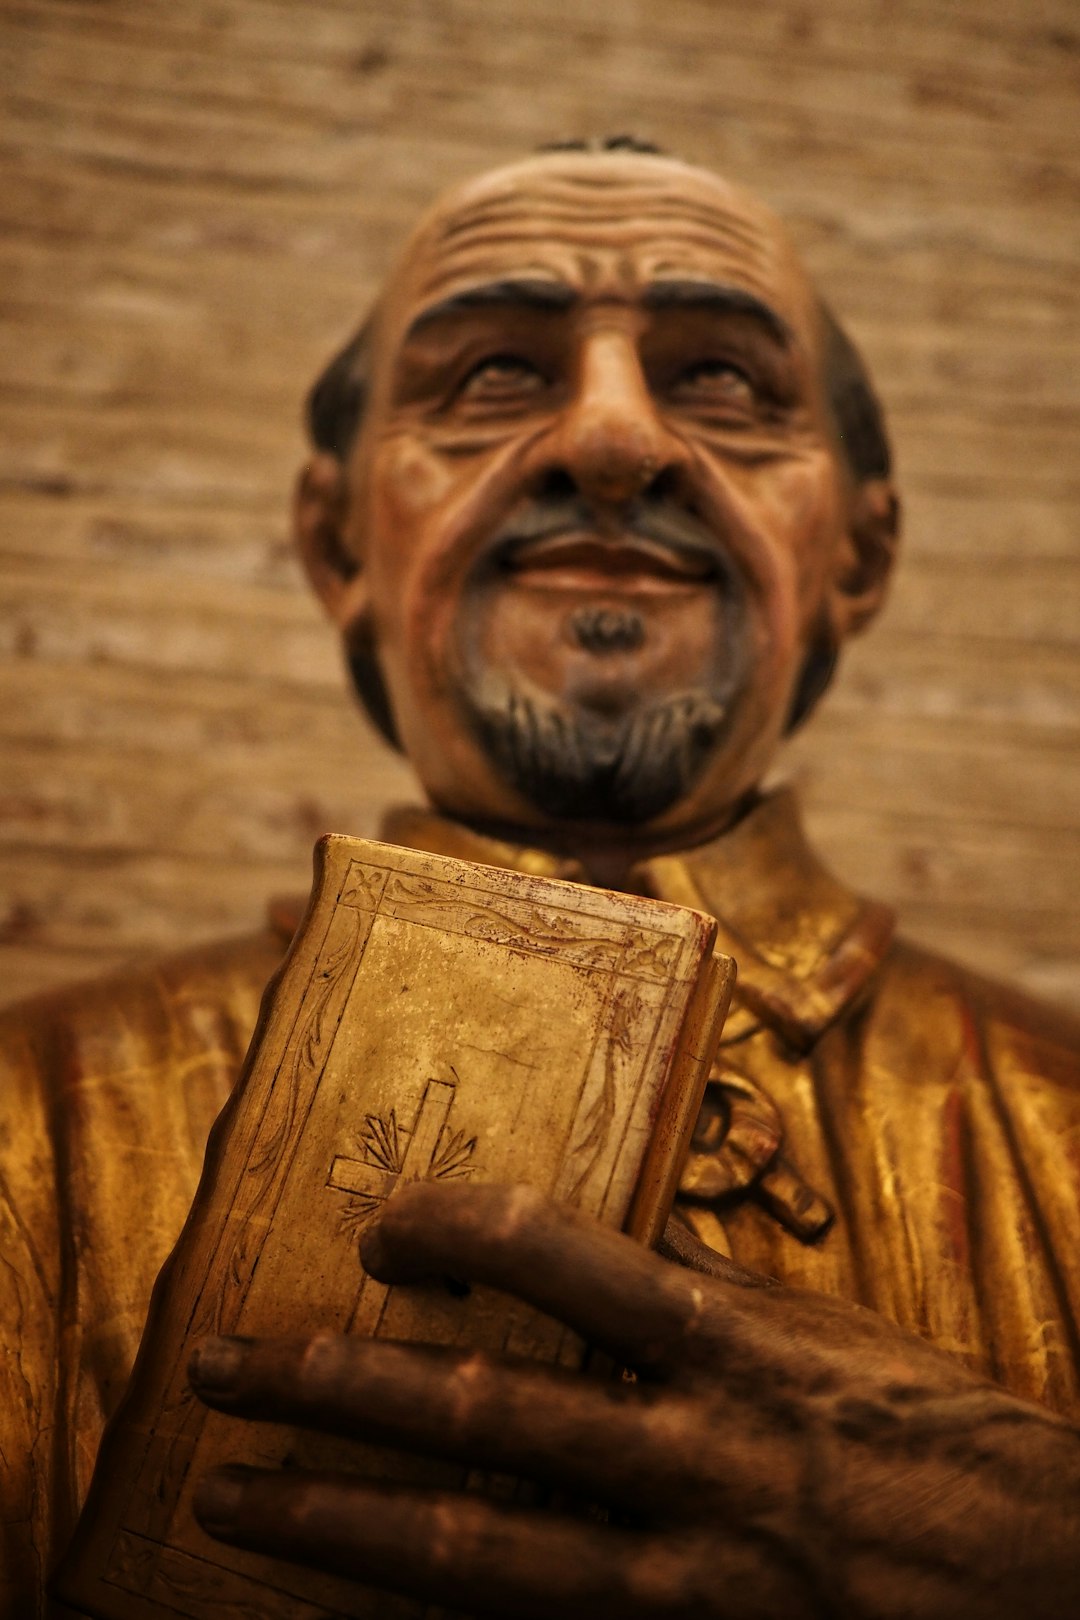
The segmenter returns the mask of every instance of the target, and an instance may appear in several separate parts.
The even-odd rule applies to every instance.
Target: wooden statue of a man
[[[520,1189],[419,1184],[395,1195],[363,1240],[367,1270],[399,1284],[437,1274],[491,1283],[554,1314],[639,1375],[622,1385],[466,1354],[325,1337],[303,1343],[207,1341],[191,1369],[196,1391],[224,1411],[364,1436],[534,1480],[610,1509],[607,1521],[287,1471],[228,1472],[203,1480],[197,1512],[212,1535],[474,1613],[530,1617],[1001,1616],[1080,1612],[1080,1033],[1062,1018],[896,941],[887,909],[848,893],[803,844],[790,798],[758,790],[783,736],[814,707],[845,639],[877,611],[892,564],[898,514],[880,413],[857,357],[802,270],[784,230],[762,205],[712,174],[619,142],[612,148],[553,151],[475,180],[441,199],[410,239],[370,322],[316,385],[310,408],[316,454],[299,481],[298,542],[374,717],[412,760],[431,808],[391,819],[392,842],[695,905],[715,915],[739,982],[662,1258]],[[4,1347],[3,1522],[10,1615],[34,1614],[137,1347],[152,1281],[190,1202],[205,1133],[232,1080],[289,924],[8,1015],[2,1032],[6,1116],[0,1139]]]

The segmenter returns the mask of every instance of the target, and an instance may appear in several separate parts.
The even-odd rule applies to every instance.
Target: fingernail
[[[204,1529],[212,1532],[228,1530],[234,1521],[242,1504],[245,1491],[243,1471],[239,1469],[224,1468],[205,1475],[196,1486],[192,1501],[195,1516]]]
[[[241,1369],[250,1341],[240,1337],[216,1337],[202,1340],[192,1352],[188,1366],[188,1374],[192,1383],[207,1391],[226,1392],[232,1388]]]
[[[377,1220],[368,1225],[362,1232],[359,1243],[359,1252],[361,1263],[365,1271],[378,1280],[383,1280],[382,1271],[386,1264],[385,1245]]]

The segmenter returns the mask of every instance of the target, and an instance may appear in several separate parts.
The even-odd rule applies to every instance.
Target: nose
[[[560,468],[589,502],[618,507],[632,502],[682,461],[684,454],[680,441],[669,432],[657,409],[632,335],[619,330],[596,330],[583,339],[572,393],[560,418],[552,447]]]

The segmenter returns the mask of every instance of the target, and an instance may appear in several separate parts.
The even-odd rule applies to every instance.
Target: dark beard
[[[612,719],[524,693],[500,680],[497,693],[466,693],[466,708],[481,745],[500,774],[538,809],[555,818],[623,824],[642,823],[661,814],[689,790],[719,738],[728,707],[706,692],[684,693]]]

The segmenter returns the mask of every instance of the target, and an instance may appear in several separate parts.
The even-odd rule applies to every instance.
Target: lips
[[[521,584],[540,588],[576,591],[601,589],[635,591],[654,591],[693,587],[712,581],[717,575],[716,561],[701,548],[671,544],[632,534],[609,538],[590,533],[563,533],[509,543],[500,557],[501,567]]]

